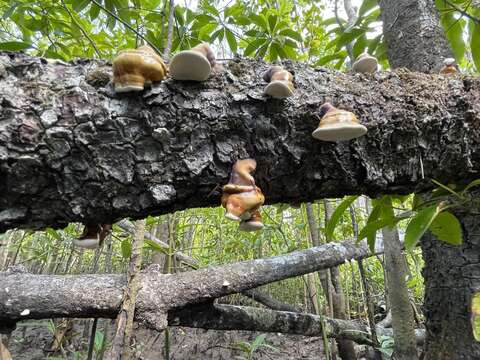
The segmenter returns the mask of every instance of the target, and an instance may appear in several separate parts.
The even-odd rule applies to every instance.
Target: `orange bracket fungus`
[[[361,124],[353,113],[345,110],[341,110],[336,108],[327,102],[321,106],[319,115],[322,116],[318,128],[311,134],[314,138],[325,141],[341,141],[350,140],[365,135],[367,132],[367,128]]]
[[[363,53],[357,58],[352,67],[353,71],[361,73],[373,73],[377,70],[378,64],[378,62],[376,58],[372,56],[367,53]]]
[[[264,94],[280,99],[292,96],[294,91],[293,78],[292,74],[284,69],[280,66],[271,66],[263,75],[264,80],[269,83],[264,90]]]
[[[116,93],[143,91],[145,85],[156,81],[160,81],[165,78],[168,71],[161,57],[149,46],[142,46],[137,49],[130,49],[119,52],[113,63],[114,83]]]
[[[110,224],[98,224],[96,225],[85,225],[84,231],[81,237],[73,240],[74,245],[78,247],[89,249],[95,249],[99,247],[103,244],[104,239],[110,234],[112,227]]]
[[[205,81],[210,75],[212,70],[216,64],[215,56],[209,45],[206,43],[202,43],[189,50],[185,50],[180,52],[173,57],[170,64],[170,73],[171,77],[177,80],[182,80]]]
[[[226,212],[225,217],[231,220],[240,222],[239,229],[243,231],[253,231],[260,230],[263,226],[261,215],[259,211],[260,206],[264,203],[265,199],[261,189],[255,185],[255,180],[251,174],[256,168],[256,161],[252,159],[245,159],[236,161],[233,167],[229,183],[223,187],[223,192],[221,201],[222,206],[226,208]]]

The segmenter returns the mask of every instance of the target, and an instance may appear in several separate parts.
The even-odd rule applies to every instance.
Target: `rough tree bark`
[[[387,42],[387,51],[390,64],[392,68],[404,67],[413,71],[426,72],[438,72],[442,65],[443,61],[446,57],[453,57],[453,54],[446,39],[442,28],[440,25],[438,13],[435,7],[434,0],[380,0],[379,2],[381,9],[381,17],[383,21],[383,33]]]
[[[123,217],[139,218],[189,207],[218,205],[218,186],[226,183],[232,163],[238,158],[253,157],[259,162],[256,178],[269,203],[284,202],[305,202],[321,198],[363,193],[374,196],[380,193],[406,193],[432,188],[431,177],[445,183],[471,180],[477,177],[480,161],[478,121],[480,117],[480,80],[452,78],[398,71],[367,76],[306,67],[304,64],[287,62],[286,67],[295,73],[297,91],[292,99],[284,101],[267,99],[262,96],[263,85],[260,74],[268,65],[260,61],[235,60],[225,64],[223,72],[204,83],[178,82],[169,79],[140,94],[125,96],[115,95],[109,80],[111,66],[83,60],[67,64],[50,62],[21,54],[0,53],[0,232],[13,227],[43,228],[47,226],[61,227],[72,221],[108,223]],[[366,136],[350,142],[332,143],[317,141],[310,136],[318,123],[316,112],[325,99],[356,113],[370,130]]]
[[[385,250],[385,263],[387,278],[388,293],[391,306],[393,334],[395,343],[393,360],[414,360],[418,359],[415,337],[415,325],[412,307],[410,302],[406,280],[407,274],[404,257],[402,251],[402,246],[399,240],[398,232],[396,228],[384,227],[382,231]]]
[[[473,336],[470,319],[470,306],[472,294],[480,289],[480,268],[479,259],[480,237],[480,223],[477,215],[467,214],[456,214],[460,219],[463,231],[463,244],[459,246],[451,246],[436,239],[431,234],[427,234],[422,240],[422,247],[425,264],[423,275],[425,279],[425,302],[424,311],[426,316],[427,338],[425,349],[425,360],[463,360],[480,358],[480,343],[475,340]]]

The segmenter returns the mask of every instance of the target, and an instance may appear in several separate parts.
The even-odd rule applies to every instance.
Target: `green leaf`
[[[474,337],[477,342],[480,342],[480,291],[478,291],[473,294],[470,307],[471,317],[471,324]]]
[[[270,16],[269,14],[268,21],[270,30],[273,34],[274,28],[275,30],[275,26],[277,23],[278,17],[276,15],[272,14]]]
[[[201,39],[208,39],[212,33],[216,30],[218,25],[215,23],[210,23],[205,25],[199,30],[198,34],[198,38]]]
[[[405,235],[405,248],[409,250],[415,247],[418,242],[427,229],[428,229],[438,214],[437,205],[433,205],[422,210],[415,215],[410,221],[407,227]]]
[[[278,48],[272,44],[269,48],[269,60],[271,61],[275,61],[279,55],[277,51]]]
[[[373,253],[375,251],[376,235],[377,231],[387,226],[392,226],[392,219],[387,218],[378,219],[373,221],[369,221],[362,229],[359,233],[358,237],[358,241],[363,240],[361,239],[367,238],[367,242],[370,249]]]
[[[347,31],[342,34],[338,40],[336,44],[337,49],[338,49],[350,43],[355,39],[360,36],[365,34],[365,30],[363,29],[355,28],[357,29],[353,29],[348,32]]]
[[[272,45],[272,47],[274,47],[277,53],[281,59],[285,59],[289,57],[285,51],[283,46],[276,42],[273,42]]]
[[[359,11],[359,17],[363,16],[366,13],[378,5],[378,1],[376,0],[364,0],[361,5]]]
[[[205,2],[202,2],[201,8],[205,9],[207,12],[217,17],[221,16],[220,15],[217,9],[213,6],[208,3],[209,2],[203,1]]]
[[[90,8],[89,14],[90,20],[95,20],[98,16],[100,12],[100,7],[95,4],[92,4],[92,6]]]
[[[466,22],[464,19],[457,19],[453,12],[444,12],[440,19],[445,32],[446,37],[449,41],[455,57],[459,62],[463,59],[465,52],[466,47],[463,38],[463,33]]]
[[[57,231],[52,228],[47,228],[46,231],[46,233],[52,237],[57,240],[60,240],[61,238],[61,237]]]
[[[263,16],[252,13],[249,16],[250,20],[258,26],[262,28],[267,31],[268,31],[269,27],[266,20]]]
[[[369,54],[373,54],[377,48],[378,45],[382,39],[382,36],[384,35],[379,35],[373,38],[373,39],[369,41],[368,48],[368,52]]]
[[[210,42],[212,43],[218,38],[220,43],[223,39],[224,33],[223,29],[220,28],[212,34],[210,38]]]
[[[243,12],[245,8],[243,3],[238,3],[226,8],[224,11],[224,17],[227,18],[231,16],[234,17],[240,16]]]
[[[365,35],[361,35],[356,41],[352,49],[354,58],[356,59],[359,55],[363,53],[367,44],[367,40]]]
[[[266,338],[266,334],[262,334],[258,336],[257,336],[253,342],[252,345],[252,349],[257,349],[264,343]]]
[[[259,58],[263,58],[265,55],[267,51],[269,46],[268,47],[269,43],[268,43],[266,44],[265,44],[261,47],[258,49],[256,56]]]
[[[346,210],[358,197],[359,196],[347,196],[337,207],[331,217],[326,226],[325,234],[326,234],[327,241],[333,240],[334,238],[334,231],[339,221],[343,214]]]
[[[234,34],[229,29],[225,28],[225,36],[232,52],[235,54],[237,53],[237,42]]]
[[[73,2],[73,10],[78,13],[79,12],[80,12],[89,4],[91,0],[77,0]]]
[[[374,252],[376,240],[376,234],[378,230],[386,226],[394,226],[400,219],[395,218],[393,211],[391,200],[391,196],[384,196],[379,199],[372,199],[373,208],[370,214],[366,224],[364,228],[360,231],[358,237],[358,241],[359,241],[366,237],[367,238],[367,242],[371,251]]]
[[[13,4],[12,6],[5,11],[2,17],[3,21],[4,20],[11,17],[15,10],[19,4]]]
[[[32,47],[31,43],[26,42],[16,41],[10,41],[8,42],[4,42],[0,43],[0,50],[13,51],[18,51],[25,50]]]
[[[132,249],[132,245],[130,240],[128,237],[121,242],[121,250],[123,258],[128,259],[130,258]]]
[[[235,18],[236,22],[236,23],[243,26],[247,26],[251,24],[252,21],[247,17],[245,16],[239,16]]]
[[[336,60],[347,56],[347,55],[346,51],[339,51],[341,52],[337,52],[334,54],[326,55],[319,59],[315,64],[315,66],[322,66],[334,60]]]
[[[480,185],[480,179],[477,179],[473,181],[466,186],[463,190],[461,194],[462,196],[469,190],[473,187],[478,186]]]
[[[476,24],[473,30],[471,37],[470,46],[474,63],[478,72],[480,72],[480,25]]]
[[[96,331],[95,336],[94,343],[94,347],[97,352],[101,350],[103,343],[104,337],[104,333],[101,331]]]
[[[262,45],[268,40],[265,38],[258,38],[249,43],[245,49],[243,55],[245,56],[249,56]]]
[[[302,36],[297,32],[291,29],[284,29],[286,30],[282,30],[279,34],[280,35],[289,37],[299,42],[302,42]]]
[[[184,13],[184,8],[181,8],[183,7],[177,5],[177,6],[174,7],[174,13],[175,17],[181,27],[185,25],[185,20],[183,15]]]
[[[292,49],[292,50],[295,54],[295,51],[293,51],[294,48],[297,48],[297,43],[294,41],[290,39],[286,38],[284,41],[285,45],[285,49],[283,50],[287,51],[287,47],[293,48]]]
[[[454,215],[447,211],[445,211],[438,214],[430,225],[429,229],[439,240],[443,241],[452,245],[460,245],[462,242],[462,232],[461,225],[459,221]]]
[[[325,26],[337,24],[337,19],[334,17],[332,17],[321,21],[320,24],[321,25]]]
[[[461,194],[458,193],[452,189],[452,188],[445,185],[433,179],[431,181],[443,189],[456,196],[461,199],[462,198]]]

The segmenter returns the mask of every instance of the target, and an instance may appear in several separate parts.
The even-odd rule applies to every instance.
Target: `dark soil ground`
[[[251,345],[261,333],[230,331],[220,331],[184,328],[170,328],[170,360],[205,359],[225,360],[242,359],[276,359],[280,360],[311,359],[319,360],[323,359],[321,338],[266,333],[265,343],[270,346],[262,346],[250,355],[245,351],[238,351],[238,342],[245,342]],[[88,335],[84,333],[86,320],[76,320],[72,328],[65,337],[61,351],[51,352],[45,350],[52,346],[53,328],[48,321],[29,321],[28,323],[20,324],[10,337],[8,344],[14,360],[41,360],[50,358],[61,359],[86,359]],[[165,334],[152,331],[140,327],[135,330],[135,341],[136,359],[151,360],[164,360]],[[108,320],[110,324],[109,339],[111,339],[114,325]],[[102,332],[105,322],[101,320],[98,326],[99,331]]]

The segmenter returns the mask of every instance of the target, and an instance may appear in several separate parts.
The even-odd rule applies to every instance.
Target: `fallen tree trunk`
[[[254,307],[222,305],[203,304],[169,313],[168,320],[169,325],[222,330],[242,330],[296,334],[307,336],[322,336],[322,322],[320,316],[312,314],[267,310]],[[327,337],[352,340],[358,343],[372,345],[369,329],[365,325],[351,320],[343,320],[324,317]]]
[[[180,310],[169,312],[168,319],[169,325],[208,329],[227,330],[242,330],[296,334],[307,336],[322,336],[322,321],[319,315],[281,311],[275,311],[253,307],[204,304],[199,305]],[[353,341],[359,344],[373,345],[369,328],[358,321],[337,319],[323,317],[326,337]],[[425,329],[416,329],[417,344],[422,345],[425,339]],[[381,327],[377,327],[378,336],[393,336],[393,330]]]
[[[258,163],[256,178],[269,203],[287,202],[296,203],[351,194],[407,193],[429,189],[433,178],[448,184],[477,179],[480,166],[479,117],[480,80],[413,73],[401,70],[368,76],[307,67],[300,63],[286,62],[287,68],[295,73],[296,91],[293,98],[283,101],[262,97],[263,84],[260,74],[269,64],[254,60],[235,60],[224,64],[224,70],[204,83],[180,82],[169,79],[139,94],[118,96],[108,82],[112,67],[103,63],[82,60],[67,64],[51,62],[19,53],[0,53],[0,232],[15,227],[33,228],[62,227],[71,221],[111,223],[125,217],[142,218],[181,209],[219,204],[218,187],[226,183],[232,163],[238,158],[253,157]],[[325,99],[344,109],[353,110],[370,131],[366,136],[351,142],[330,143],[314,140],[310,134],[318,124],[316,113]]]
[[[136,306],[135,316],[137,321],[142,321],[152,328],[163,329],[167,324],[166,312],[195,304],[207,302],[220,297],[254,288],[269,283],[339,265],[348,260],[364,258],[370,254],[365,242],[355,245],[353,241],[345,241],[341,243],[329,243],[321,246],[274,257],[249,261],[174,274],[162,274],[153,266],[142,272]],[[114,317],[119,310],[126,278],[122,275],[36,275],[11,270],[0,274],[0,323],[10,323],[24,319],[38,319],[60,317]]]

